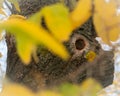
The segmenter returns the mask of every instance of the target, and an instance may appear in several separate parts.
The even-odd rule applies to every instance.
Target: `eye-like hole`
[[[77,39],[75,43],[76,49],[78,50],[80,50],[84,49],[85,45],[85,41],[82,39]]]

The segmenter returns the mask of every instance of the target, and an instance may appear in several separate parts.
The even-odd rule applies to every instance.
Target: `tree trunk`
[[[76,83],[78,84],[84,81],[87,77],[92,77],[102,84],[103,87],[110,85],[113,81],[114,68],[113,53],[112,51],[103,51],[99,43],[95,40],[96,34],[92,22],[91,18],[88,22],[87,22],[81,27],[73,32],[69,41],[64,43],[68,50],[71,55],[71,57],[68,61],[64,61],[60,58],[56,56],[46,49],[44,48],[40,49],[39,47],[37,54],[39,58],[39,62],[37,64],[33,59],[29,66],[25,66],[21,61],[17,54],[15,46],[15,41],[13,37],[9,37],[7,38],[8,46],[8,60],[7,73],[7,77],[11,79],[13,82],[17,82],[23,84],[36,91],[37,90],[41,88],[50,87],[58,85],[65,82]],[[22,14],[26,16],[30,16],[32,14],[36,12],[41,8],[46,5],[48,5],[59,1],[57,0],[20,0],[20,6]],[[96,53],[97,54],[95,58],[92,62],[86,59],[85,54],[91,51],[92,51]],[[65,4],[69,5],[68,2]],[[70,0],[65,0],[68,1]]]

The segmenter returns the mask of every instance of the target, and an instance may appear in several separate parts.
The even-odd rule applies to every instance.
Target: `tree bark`
[[[110,85],[113,81],[114,68],[113,53],[112,51],[103,51],[99,43],[95,40],[96,34],[92,22],[91,18],[88,22],[87,22],[82,26],[73,32],[69,41],[64,43],[68,50],[71,55],[71,57],[68,61],[64,61],[60,58],[53,54],[51,52],[44,48],[40,49],[38,47],[38,50],[37,54],[39,58],[39,62],[37,64],[33,59],[30,65],[26,66],[22,63],[18,55],[17,54],[15,46],[15,41],[13,37],[7,37],[8,47],[8,60],[7,73],[7,77],[13,81],[13,82],[17,82],[25,85],[35,91],[40,89],[41,88],[47,88],[58,85],[62,83],[67,82],[78,84],[82,82],[87,78],[92,77],[102,84],[103,87]],[[28,17],[32,14],[33,14],[43,7],[43,6],[58,2],[58,0],[20,0],[20,6],[22,14]],[[86,59],[85,54],[90,51],[94,51],[97,55],[96,58],[91,62],[90,62]],[[65,4],[69,5],[68,2]]]

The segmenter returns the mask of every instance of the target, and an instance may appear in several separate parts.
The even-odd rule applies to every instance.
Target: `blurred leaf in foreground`
[[[80,88],[81,88],[80,96],[88,96],[89,93],[89,96],[97,96],[97,92],[99,92],[102,88],[100,84],[98,83],[96,83],[98,82],[93,79],[88,79],[84,82],[83,82]]]
[[[87,79],[87,80],[83,82],[80,86],[71,84],[63,84],[59,89],[62,95],[65,96],[96,96],[98,91],[100,91],[102,89],[101,85],[96,82],[95,80],[91,79]]]
[[[80,90],[79,86],[70,84],[68,83],[64,84],[59,88],[59,90],[63,96],[79,96],[79,93],[81,89]]]
[[[23,86],[18,84],[10,83],[5,84],[4,88],[3,86],[3,90],[0,94],[0,96],[96,96],[98,91],[100,91],[101,87],[102,88],[95,80],[91,79],[87,79],[84,83],[81,84],[83,85],[78,85],[70,84],[66,83],[68,84],[64,84],[59,87],[52,90],[41,90],[40,92],[36,93],[34,93],[30,90]]]
[[[16,37],[17,45],[17,47],[18,53],[24,63],[27,64],[30,62],[31,56],[32,53],[35,47],[36,46],[42,43],[43,44],[51,51],[64,59],[67,59],[69,56],[66,49],[62,44],[63,43],[61,43],[51,36],[52,35],[47,32],[47,31],[37,24],[34,23],[27,20],[22,19],[25,17],[20,17],[18,14],[17,16],[13,16],[16,18],[11,18],[6,21],[0,23],[0,29],[5,29]]]
[[[57,4],[50,6],[43,7],[40,12],[37,13],[32,16],[27,20],[29,20],[36,23],[40,26],[40,22],[42,27],[42,22],[44,22],[44,25],[48,28],[46,28],[49,33],[52,34],[53,37],[57,39],[57,40],[61,42],[61,41],[65,41],[70,39],[69,38],[72,32],[72,26],[71,21],[69,17],[69,13],[68,8],[67,9],[64,5],[57,3],[59,4]]]
[[[73,29],[77,29],[76,28],[81,26],[83,24],[89,19],[92,14],[91,10],[92,12],[92,0],[79,0],[77,5],[73,11],[71,12],[70,16],[71,22],[72,20]]]
[[[3,4],[4,0],[0,0],[0,8],[4,7],[3,6]]]
[[[64,96],[54,91],[49,91],[45,90],[47,91],[42,91],[37,94],[37,96]]]
[[[1,93],[0,92],[0,96],[35,96],[33,92],[32,94],[32,91],[29,90],[25,87],[18,84],[7,84],[9,83],[5,84]]]
[[[5,15],[5,13],[1,7],[0,10],[0,14]]]
[[[115,41],[119,38],[120,32],[120,8],[118,6],[120,3],[120,1],[118,0],[109,0],[108,2],[105,0],[94,0],[95,9],[94,10],[95,12],[93,17],[94,21],[94,24],[98,35],[102,38],[105,43],[110,44],[110,41]]]

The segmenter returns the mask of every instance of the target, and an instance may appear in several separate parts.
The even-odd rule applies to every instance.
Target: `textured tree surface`
[[[68,61],[64,61],[60,58],[56,56],[44,48],[38,48],[38,50],[37,54],[39,58],[39,62],[36,63],[33,59],[29,66],[27,66],[23,65],[23,64],[18,56],[16,52],[15,43],[15,41],[13,37],[7,37],[8,47],[9,47],[8,54],[8,59],[7,76],[14,82],[18,82],[27,86],[33,90],[37,90],[41,88],[47,88],[58,85],[64,82],[68,82],[78,84],[84,81],[86,78],[91,77],[95,78],[98,81],[105,87],[111,84],[113,81],[114,68],[113,53],[112,51],[104,51],[102,50],[100,45],[95,39],[96,35],[91,19],[81,27],[73,32],[69,41],[64,43],[71,55],[71,57]],[[59,0],[21,0],[20,3],[20,7],[23,15],[28,16],[36,12],[41,8],[46,5],[48,5],[56,2]],[[91,62],[88,61],[85,57],[85,53],[89,51],[94,51],[97,55],[95,59]],[[70,0],[66,0],[66,3],[69,7],[70,5],[68,1]]]

